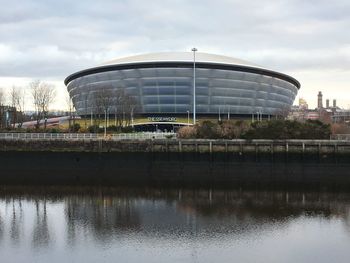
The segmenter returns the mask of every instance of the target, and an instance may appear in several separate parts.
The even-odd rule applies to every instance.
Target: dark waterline
[[[318,192],[246,191],[136,188],[54,187],[2,187],[0,191],[0,248],[1,262],[172,262],[347,262],[350,255],[350,194]]]

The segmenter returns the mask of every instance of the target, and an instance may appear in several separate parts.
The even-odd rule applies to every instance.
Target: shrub
[[[80,124],[78,123],[74,123],[74,125],[72,127],[72,131],[74,132],[78,132],[81,128]]]
[[[204,121],[197,125],[196,126],[197,134],[197,138],[210,139],[216,139],[220,137],[219,128],[217,123],[214,123],[210,121]]]
[[[88,127],[88,131],[91,133],[98,133],[103,131],[100,131],[104,129],[102,128],[101,128],[97,125],[92,125]]]
[[[196,138],[197,136],[196,128],[193,126],[184,126],[180,128],[177,133],[179,138],[185,139],[189,139]]]
[[[330,125],[321,122],[317,120],[309,120],[303,123],[297,121],[283,120],[271,120],[273,121],[268,121],[252,123],[250,128],[242,137],[246,139],[329,139],[331,131],[330,129]]]
[[[123,133],[132,133],[134,130],[132,126],[125,126],[127,127],[122,127],[121,130]]]

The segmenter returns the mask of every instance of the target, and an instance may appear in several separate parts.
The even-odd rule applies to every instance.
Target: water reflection
[[[195,190],[125,189],[58,188],[46,189],[20,189],[2,190],[0,197],[0,252],[9,253],[16,249],[19,253],[13,256],[14,263],[22,254],[39,262],[60,262],[73,259],[93,262],[100,255],[108,252],[105,258],[107,262],[118,256],[133,262],[139,261],[158,262],[172,262],[177,260],[211,262],[217,259],[228,262],[234,257],[243,261],[264,262],[259,256],[249,252],[253,249],[260,253],[270,253],[275,250],[272,244],[281,244],[281,255],[275,252],[276,262],[292,249],[300,248],[300,253],[285,262],[307,262],[315,249],[335,249],[344,256],[350,256],[347,248],[350,247],[350,195],[338,193],[302,193]],[[41,251],[41,258],[35,258],[37,251]],[[321,240],[321,235],[326,235],[327,239]],[[302,249],[299,244],[307,244]],[[55,259],[51,259],[55,255],[60,255]],[[332,240],[334,247],[327,240]],[[288,244],[295,246],[288,249]]]
[[[34,201],[35,205],[35,216],[33,229],[32,234],[32,243],[33,247],[38,248],[45,246],[48,246],[50,242],[50,232],[48,224],[48,219],[46,207],[46,200],[45,198],[42,200],[35,199]]]

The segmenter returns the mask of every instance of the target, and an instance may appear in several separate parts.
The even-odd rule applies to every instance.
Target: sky
[[[201,52],[231,56],[250,61],[261,66],[291,75],[301,82],[301,88],[297,97],[305,98],[311,107],[316,107],[318,90],[323,92],[324,98],[337,99],[338,105],[350,109],[350,0],[259,0],[255,1],[229,0],[149,0],[99,0],[72,1],[64,0],[20,0],[14,1],[0,0],[0,87],[9,90],[13,85],[26,88],[31,81],[38,79],[54,84],[57,90],[57,99],[52,107],[56,109],[63,109],[67,107],[66,99],[67,93],[63,80],[72,73],[116,58],[143,53],[167,51],[189,51],[194,46]],[[27,108],[31,107],[29,94]]]

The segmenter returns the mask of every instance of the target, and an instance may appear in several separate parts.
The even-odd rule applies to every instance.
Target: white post
[[[195,72],[196,74],[195,61],[195,53],[197,50],[196,48],[192,48],[193,54],[193,122],[194,126],[196,123],[196,77]]]

